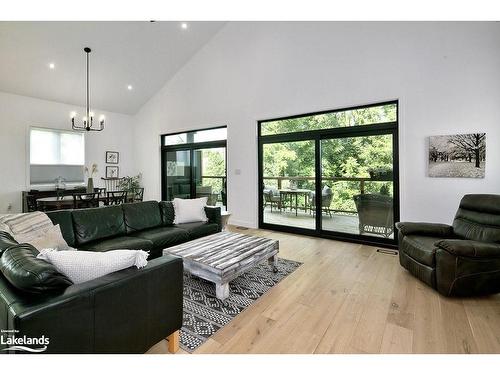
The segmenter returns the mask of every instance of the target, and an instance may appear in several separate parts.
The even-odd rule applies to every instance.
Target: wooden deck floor
[[[246,230],[245,233],[280,239],[280,257],[304,262],[300,268],[282,281],[203,344],[195,353],[500,353],[500,295],[468,299],[452,299],[443,297],[413,277],[399,265],[398,257],[377,252],[375,247],[261,230]],[[150,353],[166,353],[166,342],[162,341],[150,349]]]
[[[302,228],[315,229],[315,218],[310,213],[303,210],[298,210],[297,214],[289,209],[281,211],[275,209],[271,212],[270,207],[266,207],[264,211],[264,222],[267,223]],[[322,228],[326,230],[354,234],[359,234],[359,221],[357,215],[338,213],[332,213],[331,216],[324,213],[322,217]],[[372,235],[378,237],[382,236],[367,233],[366,235]],[[389,238],[393,238],[392,234]]]

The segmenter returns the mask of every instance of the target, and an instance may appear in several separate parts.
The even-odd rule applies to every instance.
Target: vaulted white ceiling
[[[224,26],[225,22],[187,22],[187,29],[181,28],[181,22],[0,22],[0,91],[82,106],[85,106],[85,55],[83,48],[87,46],[92,48],[90,59],[91,81],[91,107],[99,109],[128,114],[134,114],[216,33]],[[49,68],[50,63],[55,65],[54,69]],[[132,86],[132,90],[127,89],[128,84]]]

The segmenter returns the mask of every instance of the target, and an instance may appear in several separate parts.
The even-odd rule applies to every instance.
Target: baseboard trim
[[[247,221],[237,220],[231,220],[230,218],[229,223],[229,225],[238,226],[254,229],[257,229],[257,226],[253,223]]]

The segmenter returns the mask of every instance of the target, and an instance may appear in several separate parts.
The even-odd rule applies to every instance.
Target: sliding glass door
[[[183,199],[190,198],[191,194],[191,155],[189,150],[170,151],[166,150],[163,153],[164,162],[163,163],[163,172],[165,195],[162,199],[165,200],[172,200],[175,198],[181,198]]]
[[[321,227],[323,231],[373,236],[387,238],[393,238],[394,219],[393,147],[391,134],[379,135],[321,139],[321,161],[322,179],[321,184],[322,202]]]
[[[314,167],[315,141],[296,141],[292,142],[273,143],[263,144],[263,191],[263,219],[264,223],[311,229],[315,229],[315,220],[313,215],[315,183],[315,171]]]
[[[226,205],[226,147],[215,147],[213,148],[195,149],[193,152],[193,182],[195,186],[195,198],[207,197],[208,205],[214,206],[220,204],[225,207]]]
[[[394,224],[399,216],[399,207],[397,153],[397,102],[388,102],[373,105],[260,121],[259,126],[259,225],[263,228],[371,243],[394,245]]]
[[[227,133],[225,127],[166,135],[162,135],[162,200],[171,200],[179,197],[184,199],[206,197],[208,206],[220,206],[225,210],[227,205],[226,144]]]

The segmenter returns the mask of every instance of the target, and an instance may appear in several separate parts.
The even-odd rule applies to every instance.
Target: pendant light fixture
[[[90,109],[90,97],[89,74],[89,55],[91,51],[90,47],[85,47],[84,50],[86,54],[86,111],[85,115],[82,119],[82,124],[80,125],[75,124],[76,112],[71,112],[71,121],[73,130],[86,131],[103,131],[104,127],[105,120],[104,115],[101,115],[99,119],[99,127],[94,127],[94,113]]]

